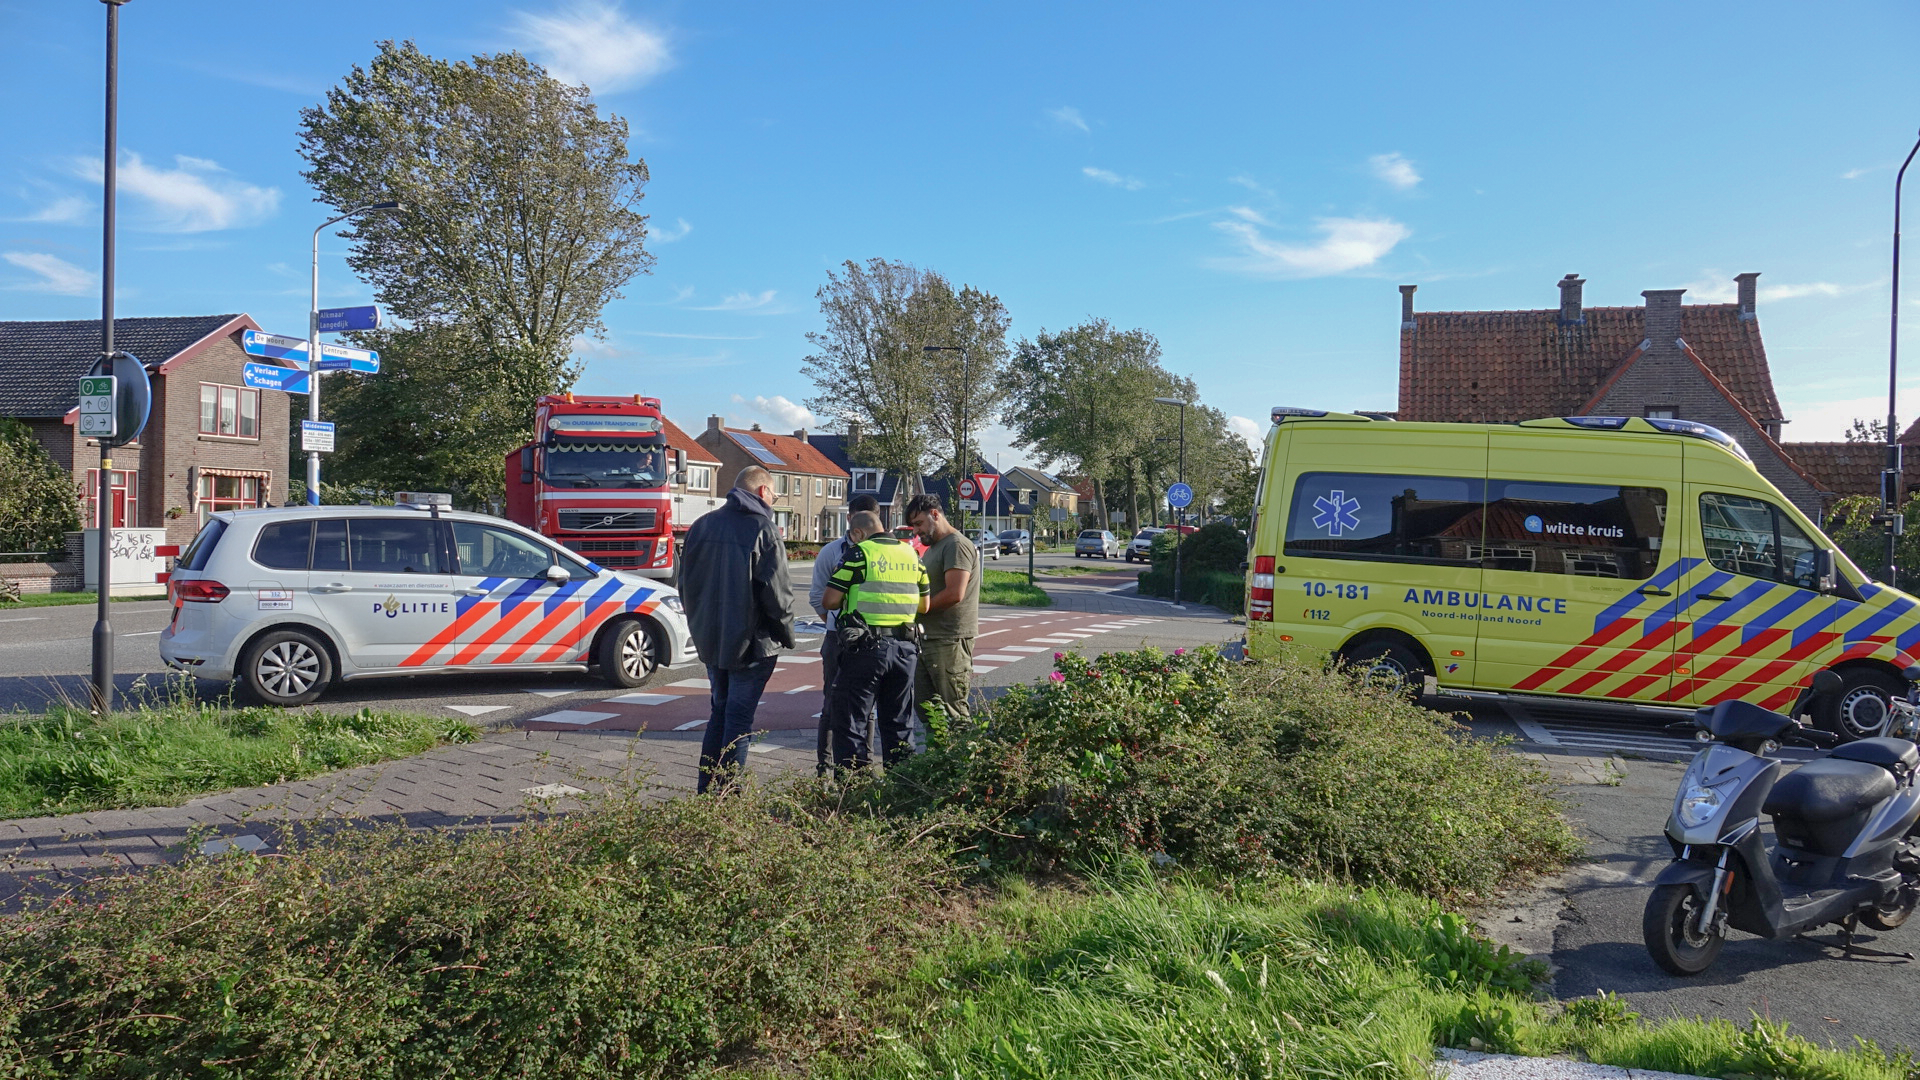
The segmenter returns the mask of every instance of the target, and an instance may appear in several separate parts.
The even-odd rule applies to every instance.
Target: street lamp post
[[[1180,530],[1185,514],[1184,508],[1173,508],[1176,538],[1175,545],[1173,602],[1177,605],[1181,604],[1182,564],[1181,550],[1184,543],[1184,535]],[[1184,433],[1184,423],[1185,411],[1190,403],[1179,399],[1155,397],[1155,403],[1179,407],[1179,482],[1184,484],[1184,458],[1185,454]]]
[[[1896,553],[1898,538],[1903,531],[1904,518],[1899,509],[1899,491],[1903,478],[1899,433],[1896,426],[1897,376],[1901,222],[1901,193],[1905,172],[1920,150],[1918,140],[1896,175],[1892,259],[1888,414],[1886,424],[1886,464],[1882,479],[1882,510],[1885,532],[1885,553],[1882,580],[1889,586],[1896,586]]]
[[[106,7],[105,97],[103,177],[102,313],[100,374],[112,374],[115,354],[114,330],[117,151],[118,28],[120,7],[127,0],[102,0]],[[97,595],[96,621],[92,632],[91,705],[102,718],[111,710],[114,693],[114,638],[109,615],[111,587],[110,552],[113,518],[112,481],[114,439],[99,439],[101,456],[97,497],[95,560]]]
[[[310,321],[310,334],[308,342],[308,378],[309,420],[318,423],[321,417],[320,395],[321,379],[321,344],[319,336],[319,236],[326,228],[362,213],[400,209],[400,202],[387,201],[357,207],[323,223],[314,230],[312,238],[312,263]],[[311,449],[307,454],[307,501],[309,505],[320,505],[320,451]]]

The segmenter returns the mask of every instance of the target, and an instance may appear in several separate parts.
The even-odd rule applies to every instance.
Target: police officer
[[[840,612],[836,631],[841,637],[840,666],[829,697],[834,763],[838,769],[863,768],[871,762],[865,733],[853,719],[873,714],[879,727],[884,763],[892,766],[908,751],[917,650],[915,618],[929,606],[929,579],[913,547],[886,535],[876,512],[853,513],[849,523],[850,550],[829,583],[822,602],[827,609]]]

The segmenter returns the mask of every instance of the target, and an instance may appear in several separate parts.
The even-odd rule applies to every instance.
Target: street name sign
[[[1168,504],[1177,509],[1184,509],[1192,503],[1194,494],[1192,488],[1184,483],[1175,483],[1168,488],[1167,495]]]
[[[331,422],[323,422],[304,419],[301,423],[302,445],[303,451],[333,453],[335,440],[335,425]]]
[[[242,339],[243,350],[249,354],[279,361],[301,369],[308,368],[309,352],[308,343],[302,339],[245,330]],[[341,370],[373,375],[381,369],[378,352],[322,343],[320,367],[322,371]]]
[[[116,435],[116,378],[109,376],[83,376],[79,381],[79,430],[81,435],[109,439]]]
[[[356,307],[320,309],[318,313],[318,330],[323,333],[377,329],[381,323],[378,306],[369,305]]]
[[[310,375],[304,371],[267,364],[248,362],[243,366],[243,383],[251,388],[304,394],[308,392]]]

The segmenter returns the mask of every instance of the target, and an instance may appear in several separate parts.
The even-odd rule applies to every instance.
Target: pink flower
[[[1183,648],[1175,648],[1173,655],[1178,656],[1185,655],[1183,654],[1187,651]]]
[[[1052,682],[1060,683],[1065,681],[1065,677],[1063,673],[1056,671],[1049,673],[1048,677]]]
[[[1060,652],[1055,652],[1052,657],[1057,661],[1058,661],[1064,658],[1064,653]]]

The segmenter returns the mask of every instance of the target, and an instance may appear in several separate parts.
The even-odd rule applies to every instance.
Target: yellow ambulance
[[[1776,710],[1795,709],[1814,672],[1830,668],[1844,679],[1845,692],[1814,707],[1814,720],[1847,739],[1878,735],[1888,724],[1887,698],[1905,693],[1902,671],[1920,656],[1920,611],[1913,597],[1871,581],[1759,473],[1736,442],[1715,428],[1684,420],[1580,416],[1501,424],[1404,423],[1355,414],[1277,407],[1267,439],[1251,540],[1248,606],[1248,655],[1264,658],[1294,647],[1334,655],[1380,678],[1436,688],[1515,693],[1686,708],[1737,697]]]

